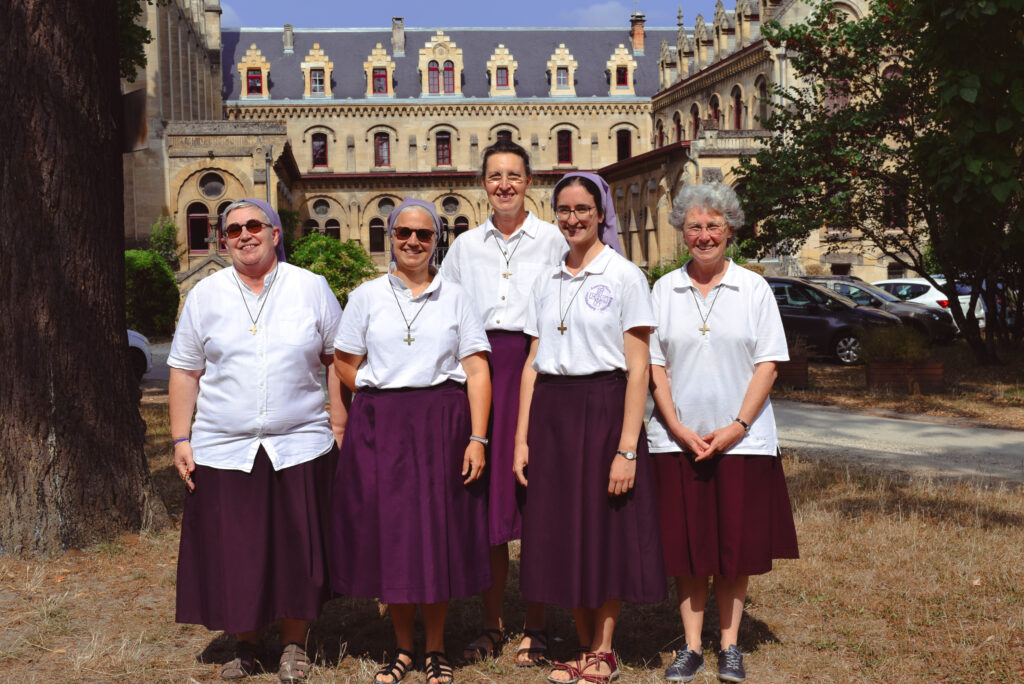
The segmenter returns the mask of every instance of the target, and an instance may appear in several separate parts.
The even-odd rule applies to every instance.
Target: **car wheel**
[[[844,332],[837,336],[833,343],[833,356],[841,365],[853,365],[859,362],[861,353],[861,344],[859,336],[852,332]]]
[[[131,367],[137,382],[141,383],[142,380],[146,372],[146,367],[147,365],[144,353],[138,349],[132,347],[130,350],[130,361]]]

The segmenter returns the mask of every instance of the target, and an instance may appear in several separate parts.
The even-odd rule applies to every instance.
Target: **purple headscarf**
[[[391,244],[391,263],[396,261],[395,257],[392,237],[396,221],[401,212],[412,207],[418,208],[427,212],[430,216],[434,226],[435,236],[432,247],[431,257],[438,247],[441,237],[442,224],[439,216],[433,203],[418,199],[407,197],[388,215],[387,229],[388,237]]]
[[[269,222],[280,229],[280,236],[275,250],[278,262],[286,262],[286,257],[284,247],[284,239],[283,228],[280,217],[270,204],[262,200],[247,198],[233,201],[220,216],[220,224],[223,230],[226,226],[226,218],[227,214],[241,206],[248,205],[252,205],[260,209],[266,216]]]
[[[599,239],[622,256],[623,251],[619,240],[617,226],[617,218],[615,212],[610,188],[606,181],[596,174],[585,172],[570,172],[561,178],[556,185],[556,191],[552,197],[552,207],[556,208],[558,192],[562,187],[565,181],[573,177],[582,177],[594,183],[600,191],[604,218],[599,225]]]

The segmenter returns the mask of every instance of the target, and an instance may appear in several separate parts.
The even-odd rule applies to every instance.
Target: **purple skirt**
[[[480,480],[464,486],[461,470],[471,428],[468,398],[462,386],[451,381],[435,387],[394,390],[359,390],[352,404],[337,466],[331,517],[331,586],[339,593],[358,598],[377,598],[388,604],[431,603],[478,594],[491,585],[487,524],[486,485]]]
[[[332,479],[338,456],[337,448],[313,460],[275,472],[263,448],[259,449],[251,473],[196,465],[193,476],[197,489],[185,499],[181,530],[176,595],[176,622],[202,624],[210,629],[236,633],[257,630],[279,618],[314,620],[330,595],[328,583],[327,526]]]
[[[607,492],[610,469],[618,447],[623,417],[626,382],[624,373],[616,372],[582,376],[538,376],[531,405],[528,439],[529,453],[527,500],[524,510],[520,573],[522,594],[526,599],[573,608],[598,608],[609,599],[630,602],[659,602],[666,596],[655,487],[645,434],[641,431],[634,488],[624,496],[610,497]]]
[[[697,463],[692,455],[675,452],[654,455],[666,573],[672,576],[689,575],[699,577],[721,575],[731,580],[741,575],[754,575],[769,572],[775,558],[798,558],[797,538],[781,459],[773,456],[725,454]]]
[[[490,361],[492,384],[492,405],[487,474],[489,494],[488,511],[488,529],[490,545],[497,546],[521,538],[521,520],[520,507],[523,494],[521,486],[517,483],[513,469],[514,441],[517,424],[522,371],[529,351],[530,338],[521,332],[494,330],[487,333],[491,348]]]

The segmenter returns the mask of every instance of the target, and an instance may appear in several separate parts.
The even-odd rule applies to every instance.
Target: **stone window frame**
[[[316,132],[311,135],[311,167],[315,169],[325,169],[329,168],[329,147],[327,134],[323,132]],[[322,163],[317,164],[317,152],[318,142],[322,142],[322,146],[323,158]]]
[[[242,99],[265,99],[269,97],[269,83],[270,63],[263,55],[256,43],[252,43],[244,55],[236,65],[243,86],[240,94]],[[255,70],[260,70],[261,90],[260,94],[249,94],[248,89],[248,73],[250,69]]]
[[[490,80],[489,96],[508,96],[512,97],[516,96],[515,81],[515,73],[518,67],[518,63],[503,44],[499,44],[486,64]],[[501,85],[498,76],[503,68],[506,76],[505,84]]]
[[[332,98],[331,81],[334,65],[317,42],[313,45],[300,65],[304,78],[304,98]],[[322,93],[312,93],[312,74],[313,70],[323,70],[323,85],[324,89]]]
[[[744,89],[740,83],[736,83],[730,90],[729,103],[729,122],[733,130],[743,130],[744,125],[746,118],[743,111],[746,107],[744,96]]]
[[[626,95],[635,96],[634,78],[638,63],[625,45],[620,43],[615,49],[606,64],[606,68],[609,75],[609,96]],[[619,73],[624,67],[626,75],[626,85],[619,85]]]
[[[393,97],[393,81],[396,64],[379,41],[372,50],[363,64],[363,68],[366,80],[366,91],[364,95],[368,98]],[[374,73],[375,69],[383,69],[385,73],[385,92],[381,93],[375,91]]]
[[[549,97],[568,96],[575,97],[576,93],[575,86],[575,73],[579,65],[578,62],[566,47],[564,43],[560,43],[547,62],[547,67],[550,80]],[[566,77],[566,86],[558,86],[558,69],[565,69]]]
[[[440,30],[436,32],[419,51],[418,69],[421,77],[421,96],[462,96],[462,76],[464,69],[463,52],[450,37]],[[430,87],[428,66],[431,61],[436,61],[440,72],[444,72],[445,62],[451,62],[452,88],[451,92],[445,92],[443,73],[438,74],[438,92],[431,92]]]

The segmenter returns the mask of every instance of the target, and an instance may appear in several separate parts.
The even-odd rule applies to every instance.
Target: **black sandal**
[[[398,648],[395,655],[389,665],[380,669],[375,675],[374,680],[375,684],[399,684],[413,664],[414,654],[404,649]],[[387,676],[392,678],[390,682],[381,682],[378,678],[382,676]],[[408,664],[401,660],[402,655],[408,656],[409,660]]]
[[[548,634],[546,629],[534,629],[524,628],[520,643],[522,643],[522,639],[530,638],[532,644],[528,647],[520,647],[516,652],[514,660],[517,667],[530,667],[539,666],[547,662],[548,644]],[[521,660],[521,656],[537,656],[536,659]]]
[[[505,633],[499,629],[488,629],[484,628],[472,643],[465,647],[463,653],[465,660],[471,662],[480,662],[491,658],[495,658],[499,657],[502,646],[506,639]],[[490,647],[471,645],[483,639],[487,639],[491,643]]]
[[[427,677],[427,684],[434,678],[436,684],[452,684],[454,681],[454,672],[444,653],[439,651],[426,652],[425,670]]]

